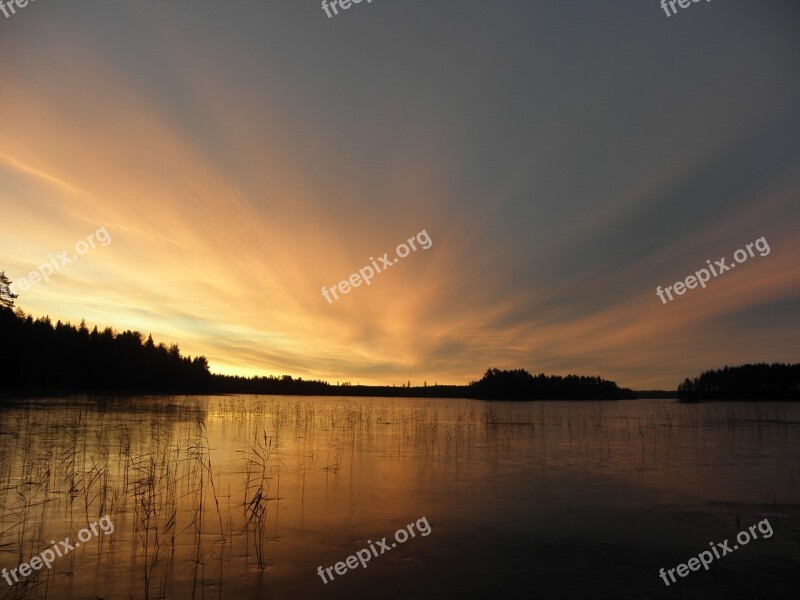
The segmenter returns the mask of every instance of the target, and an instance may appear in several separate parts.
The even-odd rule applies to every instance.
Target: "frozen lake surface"
[[[0,578],[1,598],[253,598],[755,598],[786,598],[797,592],[800,551],[800,406],[784,403],[712,403],[687,405],[665,400],[506,403],[442,399],[232,396],[22,400],[0,409],[0,566],[11,570],[47,548],[108,515],[114,524],[113,534],[100,533],[72,552],[10,586]],[[755,540],[667,587],[658,575],[726,539],[767,518],[775,535]],[[425,516],[431,533],[416,536],[361,565],[325,583],[316,571],[337,563]]]

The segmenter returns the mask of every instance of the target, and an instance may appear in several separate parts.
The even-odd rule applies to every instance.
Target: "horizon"
[[[796,594],[800,447],[800,3],[796,0],[443,1],[405,0],[211,1],[0,0],[0,460],[0,575],[13,598],[197,598],[246,600],[316,598],[543,598],[786,598]]]
[[[413,389],[418,388],[423,389],[427,387],[463,387],[468,388],[480,380],[497,367],[487,367],[482,376],[459,383],[448,382],[443,384],[436,381],[429,383],[424,379],[422,384],[410,382],[402,383],[363,383],[359,381],[353,382],[349,380],[333,382],[328,380],[303,378],[290,373],[272,374],[257,374],[249,376],[220,373],[210,370],[211,376],[259,378],[276,378],[289,377],[297,381],[322,383],[334,387],[368,387]],[[540,376],[551,377],[596,377],[602,380],[615,384],[622,390],[644,393],[670,393],[675,392],[677,398],[679,387],[683,382],[679,382],[674,388],[634,388],[606,378],[599,374],[590,374],[573,372],[561,373],[548,373],[525,368],[518,367],[504,370],[521,370],[534,377]],[[56,327],[59,322],[64,326],[73,328],[77,330],[84,326],[87,331],[101,333],[109,329],[115,336],[124,333],[111,326],[101,327],[97,325],[90,326],[83,321],[78,326],[70,322],[52,321],[48,315],[38,317],[25,313],[19,306],[13,306],[13,312],[22,318],[35,320],[46,320]],[[766,363],[747,363],[739,365],[725,365],[706,368],[696,374],[688,375],[684,378],[690,380],[707,372],[718,371],[751,366],[776,364],[792,366],[790,362]],[[125,330],[138,335],[143,343],[152,341],[155,346],[169,348],[173,343],[179,347],[179,342],[167,343],[152,338],[152,333],[145,336],[144,332]],[[202,358],[207,359],[202,355],[187,355],[181,352],[181,356],[189,359]],[[0,311],[5,307],[0,306]]]

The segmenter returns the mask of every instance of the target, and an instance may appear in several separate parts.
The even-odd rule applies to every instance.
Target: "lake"
[[[0,566],[11,571],[54,545],[65,554],[25,576],[0,581],[1,598],[237,598],[390,598],[787,598],[796,594],[800,559],[800,406],[784,403],[727,403],[682,404],[667,400],[600,402],[539,401],[514,403],[440,399],[235,396],[59,398],[15,402],[0,409]],[[727,539],[732,549],[737,533],[766,520],[775,535],[758,538],[667,586],[658,570],[672,569]],[[361,550],[365,562],[336,567]],[[84,541],[69,552],[59,541]]]

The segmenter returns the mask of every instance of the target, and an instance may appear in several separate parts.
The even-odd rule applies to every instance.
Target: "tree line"
[[[108,328],[100,331],[96,326],[90,331],[83,322],[78,327],[58,321],[54,325],[48,317],[34,319],[30,316],[0,308],[0,343],[3,355],[0,364],[0,380],[4,392],[51,393],[75,391],[110,391],[190,393],[207,390],[212,379],[206,357],[191,358],[182,356],[177,345],[155,344],[151,336],[145,340],[140,332],[133,331],[115,332]]]
[[[631,389],[617,387],[617,383],[600,378],[572,375],[560,376],[540,374],[535,376],[522,369],[510,370],[489,369],[480,380],[471,382],[470,387],[471,397],[485,399],[525,400],[530,399],[592,399],[607,400],[636,398],[635,393]]]
[[[333,385],[324,381],[295,378],[288,376],[248,377],[211,374],[206,356],[184,357],[177,344],[167,346],[135,331],[116,332],[110,328],[89,330],[84,322],[77,326],[57,321],[54,325],[48,317],[34,318],[15,308],[9,279],[0,271],[0,395],[89,392],[178,393],[238,393],[288,395],[437,397],[515,400],[557,399],[625,399],[639,397],[663,397],[664,392],[638,393],[599,377],[577,376],[533,375],[522,369],[508,370],[488,369],[482,378],[467,385],[399,386]],[[789,365],[776,363],[739,366],[707,371],[692,380],[687,378],[678,388],[677,395],[683,401],[728,399],[769,400],[800,399],[800,364]]]
[[[718,400],[800,400],[800,364],[767,363],[758,363],[705,371],[693,379],[686,378],[678,388],[679,399],[683,401]]]
[[[151,335],[146,338],[138,331],[116,332],[110,328],[89,330],[84,322],[77,326],[59,321],[54,324],[49,317],[35,318],[3,305],[0,309],[0,394],[53,394],[83,392],[180,393],[234,393],[291,395],[437,397],[495,399],[615,399],[633,397],[633,392],[619,388],[612,382],[595,377],[531,375],[523,370],[502,371],[490,368],[482,378],[467,385],[398,386],[334,385],[324,381],[302,379],[289,376],[249,377],[212,374],[205,356],[189,357],[183,356],[178,345],[155,344]]]

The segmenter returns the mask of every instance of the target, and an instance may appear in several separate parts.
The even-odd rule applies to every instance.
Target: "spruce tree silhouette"
[[[58,321],[54,326],[48,316],[35,319],[19,310],[14,311],[14,301],[18,296],[10,291],[11,281],[0,272],[0,344],[4,352],[0,364],[0,380],[3,384],[0,393],[102,391],[156,392],[185,393],[208,391],[213,385],[206,357],[182,357],[178,345],[173,345],[168,349],[162,344],[155,346],[150,337],[145,344],[141,334],[136,331],[115,332],[109,328],[99,331],[96,326],[90,333],[83,320],[78,327]]]
[[[10,309],[14,309],[14,300],[19,297],[10,290],[11,282],[8,278],[4,272],[0,272],[0,308]]]

